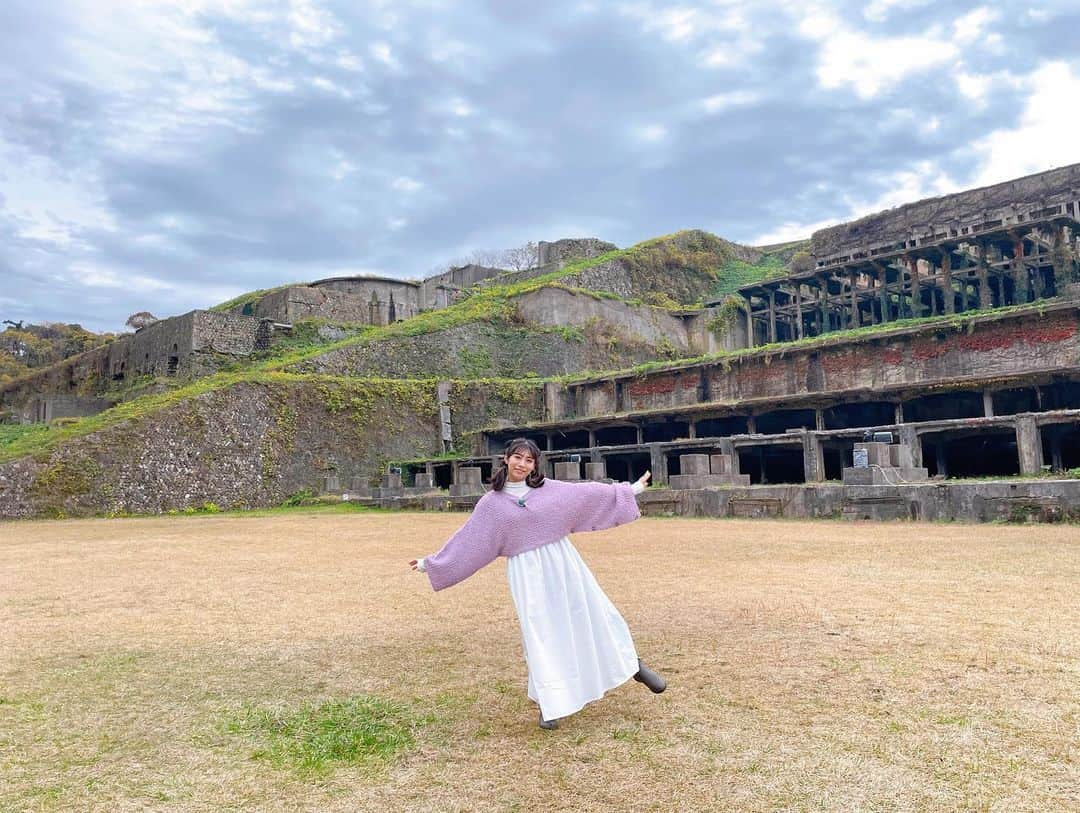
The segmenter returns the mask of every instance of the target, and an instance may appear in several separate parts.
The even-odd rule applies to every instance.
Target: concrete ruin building
[[[489,474],[505,441],[519,434],[533,439],[545,450],[549,471],[588,477],[633,480],[647,469],[672,491],[649,496],[672,510],[710,514],[994,519],[1033,515],[1045,518],[1080,517],[1080,482],[1063,480],[1016,484],[948,484],[969,478],[1053,476],[1080,465],[1080,164],[997,185],[919,202],[817,232],[811,239],[814,269],[743,287],[746,349],[738,354],[641,373],[630,372],[548,387],[543,420],[485,432],[473,458],[457,463],[431,462],[422,466],[437,482],[450,483],[461,466]],[[725,488],[706,494],[709,476]]]

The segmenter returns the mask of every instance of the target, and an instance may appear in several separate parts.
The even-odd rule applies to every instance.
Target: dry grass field
[[[502,561],[452,590],[436,595],[406,561],[434,550],[464,518],[456,515],[300,511],[275,515],[0,523],[0,810],[353,811],[1080,811],[1080,530],[1075,526],[1027,527],[646,519],[619,529],[576,537],[577,546],[629,623],[642,656],[668,677],[670,689],[658,697],[631,681],[550,732],[540,730],[525,694],[525,668]]]

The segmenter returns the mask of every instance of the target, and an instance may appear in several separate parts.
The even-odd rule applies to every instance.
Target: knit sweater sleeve
[[[464,580],[497,558],[500,552],[501,542],[497,523],[493,521],[490,494],[480,500],[466,523],[454,533],[438,552],[425,558],[425,571],[434,590],[438,591],[454,585]]]
[[[575,509],[570,512],[575,520],[570,532],[578,532],[607,529],[627,523],[638,518],[640,514],[632,485],[628,483],[619,483],[609,484],[594,482],[576,482],[569,485],[568,491]]]

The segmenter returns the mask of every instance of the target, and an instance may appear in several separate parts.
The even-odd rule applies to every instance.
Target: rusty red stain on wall
[[[630,385],[627,390],[631,397],[639,397],[652,395],[667,394],[673,392],[676,386],[674,378],[670,377],[638,381]]]

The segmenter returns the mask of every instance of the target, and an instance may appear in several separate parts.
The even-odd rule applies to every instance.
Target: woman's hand
[[[651,477],[651,472],[647,470],[636,482],[644,488],[648,486],[649,481]]]

